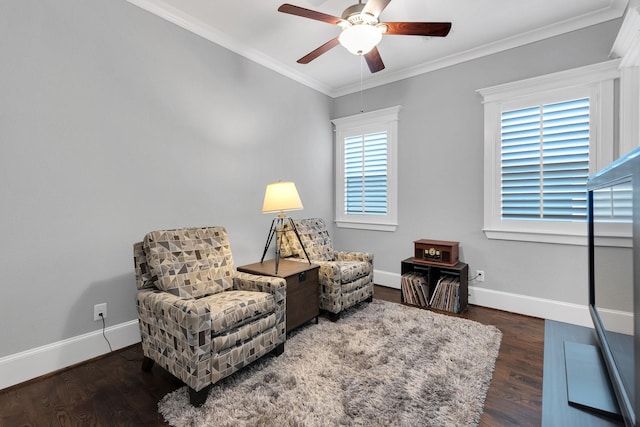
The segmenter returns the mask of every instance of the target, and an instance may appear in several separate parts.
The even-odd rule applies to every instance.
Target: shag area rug
[[[267,356],[213,386],[205,404],[198,409],[190,405],[186,386],[168,394],[159,403],[159,413],[173,426],[323,426],[476,426],[479,422],[503,334],[496,328],[465,319],[378,300],[355,307],[343,313],[335,323],[321,317],[318,325],[311,323],[293,332],[286,341],[284,353],[278,357]]]

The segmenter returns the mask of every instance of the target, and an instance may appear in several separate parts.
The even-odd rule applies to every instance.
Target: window
[[[586,217],[586,182],[589,175],[589,114],[590,98],[570,100],[501,112],[501,211],[502,219],[520,220],[533,220],[584,221]]]
[[[397,222],[397,125],[400,106],[385,109],[332,120],[336,128],[336,224],[341,227],[389,231],[395,230]]]
[[[358,135],[346,137],[344,142],[345,192],[344,208],[347,215],[386,215],[388,211],[387,198],[387,131],[368,134]]]
[[[613,161],[614,133],[614,80],[619,76],[617,60],[480,90],[485,106],[485,186],[484,231],[488,238],[572,244],[586,244],[586,183],[589,175]]]

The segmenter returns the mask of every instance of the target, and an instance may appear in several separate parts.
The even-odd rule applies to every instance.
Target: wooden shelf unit
[[[404,304],[413,306],[458,314],[463,312],[467,309],[468,303],[468,264],[460,262],[453,266],[446,266],[424,262],[415,262],[413,258],[407,258],[401,262],[401,274],[404,279],[412,274],[419,273],[424,277],[424,284],[428,286],[417,286],[413,289],[419,294],[405,295],[405,292],[410,291],[401,282],[401,299]],[[457,295],[457,301],[453,304],[448,304],[449,309],[434,307],[430,305],[439,281],[443,277],[449,277],[457,279],[459,283]],[[445,285],[441,285],[442,290]],[[418,293],[422,289],[422,294]],[[426,294],[428,288],[428,296]]]

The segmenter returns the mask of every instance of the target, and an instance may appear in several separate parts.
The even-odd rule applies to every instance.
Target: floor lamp
[[[309,263],[311,263],[293,220],[285,214],[286,211],[299,210],[303,209],[303,206],[294,183],[279,181],[267,185],[263,205],[262,212],[265,213],[279,212],[279,214],[273,219],[261,260],[263,262],[274,235],[276,236],[275,274],[277,275],[278,271],[280,254],[280,246],[282,238],[278,238],[277,233],[282,233],[286,220],[290,223]]]

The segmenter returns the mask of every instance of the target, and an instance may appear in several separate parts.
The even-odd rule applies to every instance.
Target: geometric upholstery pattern
[[[373,254],[365,252],[357,252],[335,251],[323,219],[316,218],[294,220],[295,226],[300,237],[299,241],[293,230],[289,222],[285,223],[281,237],[280,255],[290,257],[295,260],[306,261],[300,242],[302,242],[311,262],[320,266],[319,272],[320,292],[320,308],[330,312],[336,314],[364,300],[370,300],[373,296]]]
[[[319,218],[306,219],[294,221],[297,230],[301,240],[304,244],[307,253],[312,261],[333,261],[335,256],[333,246],[328,232],[324,220]],[[287,242],[281,248],[280,256],[286,257],[297,256],[299,253],[304,258],[304,252],[301,247],[300,242],[296,237],[294,232],[290,233],[286,232],[291,230],[291,226],[289,222],[285,222],[284,232],[283,236]]]
[[[208,228],[188,228],[176,230],[167,230],[150,232],[145,236],[143,244],[147,259],[152,275],[158,277],[157,288],[185,298],[196,298],[217,293],[232,287],[232,277],[235,270],[226,232],[222,227],[210,227]]]
[[[264,292],[252,292],[236,290],[231,290],[202,298],[207,303],[211,309],[211,328],[213,334],[219,334],[224,333],[239,325],[253,320],[256,316],[260,316],[264,313],[272,313],[275,309],[275,303],[272,295]]]
[[[137,292],[136,301],[144,356],[158,364],[189,386],[193,392],[201,391],[272,351],[284,349],[286,323],[286,279],[236,272],[226,231],[223,227],[199,228],[155,231],[146,235],[143,241],[133,245]]]
[[[148,266],[144,252],[143,246],[143,242],[136,242],[133,247],[134,255],[134,268],[137,290],[148,289],[154,289],[157,278],[153,276]]]

